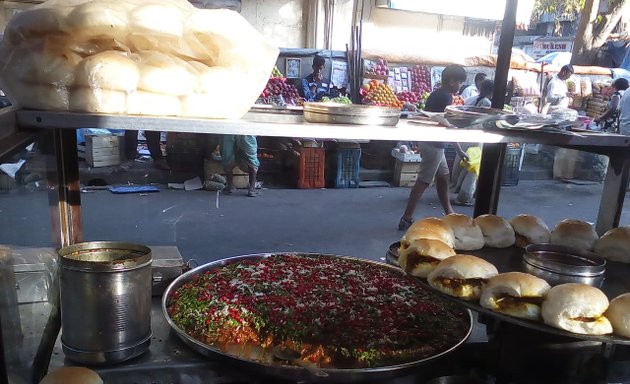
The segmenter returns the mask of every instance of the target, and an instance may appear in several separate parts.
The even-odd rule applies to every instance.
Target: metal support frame
[[[483,144],[477,195],[474,212],[474,217],[488,213],[496,214],[498,205],[506,144]],[[501,31],[495,76],[495,87],[492,102],[492,107],[502,109],[504,105],[511,59],[511,54],[515,31],[518,0],[507,0]]]
[[[76,133],[75,129],[54,129],[52,133],[54,146],[55,164],[50,164],[48,177],[49,191],[49,201],[52,217],[53,233],[55,237],[54,243],[61,247],[70,245],[82,241],[80,189]]]
[[[628,184],[629,180],[630,160],[628,153],[624,151],[609,156],[609,162],[602,192],[596,225],[596,231],[601,237],[608,229],[617,227],[619,223]]]

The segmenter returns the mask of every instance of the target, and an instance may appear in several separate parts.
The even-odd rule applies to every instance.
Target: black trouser
[[[148,149],[153,160],[157,161],[162,159],[162,154],[160,146],[160,131],[144,131]],[[138,134],[138,131],[132,130],[126,130],[125,133],[125,155],[127,159],[132,160],[136,157],[137,153],[137,146],[138,142],[137,138]]]

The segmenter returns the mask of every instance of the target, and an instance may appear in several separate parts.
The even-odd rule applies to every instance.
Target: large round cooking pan
[[[171,292],[176,290],[183,285],[191,281],[198,275],[210,270],[222,267],[231,263],[247,260],[258,259],[279,255],[287,253],[262,253],[229,258],[205,264],[182,275],[172,282],[165,292],[162,301],[162,308],[164,316],[174,332],[187,345],[199,353],[209,357],[224,359],[260,374],[286,378],[293,381],[320,382],[353,382],[389,378],[403,375],[422,366],[431,364],[438,358],[448,354],[456,349],[464,343],[472,331],[473,321],[471,310],[465,310],[465,321],[468,326],[468,330],[463,338],[453,343],[451,347],[444,351],[427,358],[402,364],[372,368],[347,369],[323,368],[327,375],[326,377],[317,376],[302,367],[289,365],[284,365],[280,363],[264,363],[247,359],[226,353],[214,346],[208,345],[188,335],[174,323],[168,314],[167,309]],[[382,263],[369,260],[349,257],[344,259],[351,259],[357,262],[370,264],[377,268],[382,268],[399,271],[398,268]],[[297,255],[313,257],[342,257],[337,255],[306,253],[297,253]],[[436,295],[436,300],[442,299]]]

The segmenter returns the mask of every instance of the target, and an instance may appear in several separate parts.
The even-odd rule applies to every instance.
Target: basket
[[[506,151],[502,176],[502,186],[517,186],[519,181],[521,168],[521,160],[523,149],[521,145],[517,143],[509,143],[506,149]]]
[[[360,170],[361,148],[357,148],[355,149],[339,149],[336,154],[337,170],[335,181],[335,188],[358,188],[360,181],[359,174]]]
[[[316,147],[314,148],[299,148],[298,151],[300,155],[298,161],[298,169],[297,188],[304,189],[325,188],[325,175],[324,171],[325,165],[325,149],[320,147]]]

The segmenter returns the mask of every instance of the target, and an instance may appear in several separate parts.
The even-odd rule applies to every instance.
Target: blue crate
[[[337,166],[337,172],[335,182],[335,188],[358,188],[360,181],[359,175],[360,167],[361,151],[360,147],[355,149],[339,149],[336,154]]]
[[[521,159],[523,155],[523,148],[519,145],[513,145],[510,143],[507,148],[504,161],[504,165],[503,169],[501,186],[517,186],[519,182],[520,177],[521,165]]]

